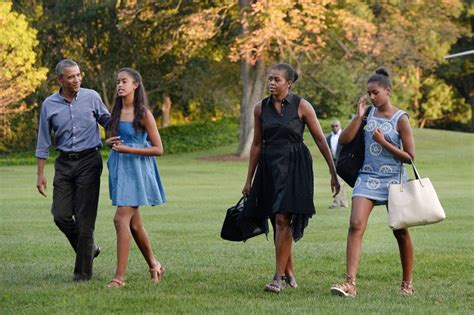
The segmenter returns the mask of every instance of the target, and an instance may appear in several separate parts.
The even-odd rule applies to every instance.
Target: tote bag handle
[[[415,179],[418,180],[419,180],[421,186],[424,187],[423,180],[422,182],[421,176],[418,171],[413,160],[410,157],[410,162],[414,173],[415,175]],[[403,163],[401,163],[400,172],[399,170],[399,175],[400,191],[403,191],[402,175],[402,171]]]

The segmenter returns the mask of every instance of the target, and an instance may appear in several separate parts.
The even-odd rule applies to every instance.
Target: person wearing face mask
[[[143,81],[140,74],[136,70],[129,68],[122,68],[117,73],[116,81],[117,87],[117,96],[112,112],[111,121],[108,130],[109,137],[105,142],[111,149],[107,164],[109,171],[109,191],[112,204],[117,207],[114,219],[117,239],[117,264],[115,276],[106,287],[113,288],[120,288],[125,286],[125,275],[131,240],[132,236],[148,264],[151,281],[155,283],[159,283],[164,273],[163,265],[155,258],[147,232],[144,227],[139,207],[159,205],[166,202],[166,198],[155,157],[163,155],[163,147],[153,114],[148,107],[148,102]]]
[[[403,168],[403,164],[415,159],[415,146],[412,131],[407,113],[395,107],[390,100],[392,88],[388,71],[384,68],[379,68],[367,81],[367,96],[362,96],[357,105],[357,113],[351,122],[342,132],[339,141],[342,145],[349,142],[355,137],[367,108],[366,99],[368,95],[374,108],[370,111],[364,131],[365,147],[364,162],[357,179],[353,190],[350,223],[347,240],[347,259],[346,282],[331,286],[331,294],[347,297],[356,297],[356,276],[361,250],[362,238],[371,212],[376,205],[387,205],[389,185],[399,182],[400,167],[402,171],[402,183],[407,181],[406,175]],[[403,295],[412,295],[414,291],[412,283],[413,269],[413,246],[408,229],[401,229],[392,231],[398,243],[402,267],[402,280],[399,292]]]
[[[313,200],[314,183],[313,178],[312,158],[309,150],[303,142],[303,133],[306,125],[325,159],[331,175],[330,187],[336,195],[339,191],[339,185],[332,156],[314,109],[308,101],[292,93],[291,89],[298,76],[295,70],[289,64],[277,64],[271,68],[268,78],[268,85],[270,96],[257,103],[254,110],[254,137],[251,147],[247,177],[242,192],[248,195],[247,207],[244,211],[245,218],[249,220],[253,219],[262,229],[267,230],[266,221],[270,218],[274,231],[274,239],[276,262],[273,280],[265,286],[265,291],[277,293],[281,291],[285,282],[289,287],[294,288],[298,287],[294,274],[294,262],[292,254],[292,240],[297,241],[303,237],[304,230],[315,211]]]
[[[341,127],[339,120],[333,120],[331,123],[331,133],[325,138],[330,148],[335,165],[339,153],[341,149],[341,145],[338,143],[341,132],[342,132]],[[338,180],[341,186],[338,194],[333,197],[333,201],[331,206],[329,206],[330,209],[339,208],[339,207],[346,208],[348,205],[345,194],[344,181],[338,175]]]
[[[56,225],[65,235],[76,253],[75,266],[73,276],[73,281],[83,281],[91,279],[93,259],[99,255],[101,249],[94,244],[93,234],[95,226],[99,196],[100,180],[102,169],[102,158],[99,150],[102,146],[98,124],[106,128],[110,120],[110,115],[97,92],[89,89],[81,88],[82,75],[78,65],[74,60],[64,59],[57,64],[55,71],[61,86],[60,91],[50,96],[43,102],[40,112],[37,144],[35,154],[37,158],[37,188],[39,193],[46,197],[47,180],[44,174],[45,162],[49,155],[49,149],[52,145],[50,134],[54,132],[54,145],[59,152],[54,168],[55,172],[53,184],[53,199],[51,211]]]

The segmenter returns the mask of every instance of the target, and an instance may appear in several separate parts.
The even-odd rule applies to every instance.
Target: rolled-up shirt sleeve
[[[36,158],[47,159],[49,155],[49,148],[51,145],[51,127],[48,120],[47,111],[45,104],[43,102],[40,112],[38,131],[37,144],[35,154]]]
[[[110,121],[110,114],[108,110],[100,97],[98,93],[96,93],[95,103],[96,115],[97,122],[103,127],[104,127],[106,130]]]

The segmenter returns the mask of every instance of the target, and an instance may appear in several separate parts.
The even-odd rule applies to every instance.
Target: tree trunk
[[[470,128],[471,132],[474,132],[474,89],[471,89],[470,93],[469,94],[469,100],[471,108],[471,115]]]
[[[424,124],[422,121],[425,118],[421,116],[420,105],[420,98],[421,74],[421,70],[418,66],[415,69],[415,77],[416,81],[414,89],[415,90],[413,103],[412,106],[415,116],[418,120],[417,125],[418,128],[423,128]]]
[[[469,87],[468,96],[469,94],[469,100],[471,108],[471,115],[470,128],[471,132],[474,132],[474,85],[472,73],[469,77],[468,75],[468,80],[466,80]],[[471,35],[473,31],[474,33],[474,15],[471,14],[470,20],[471,30]]]
[[[426,118],[422,118],[418,123],[418,128],[422,129],[424,128],[427,121],[427,119]]]
[[[112,109],[112,108],[109,101],[107,93],[107,89],[106,84],[104,81],[101,81],[101,85],[102,91],[103,97],[102,95],[103,101],[104,103],[109,110],[110,112]]]
[[[238,153],[241,158],[248,158],[250,154],[250,149],[253,138],[254,126],[254,117],[253,113],[255,104],[262,98],[264,93],[265,71],[265,64],[263,60],[258,60],[255,65],[250,64],[245,61],[241,61],[241,77],[243,84],[243,91],[240,109],[240,135]]]
[[[238,153],[241,158],[248,158],[250,154],[250,149],[253,137],[254,127],[254,114],[253,116],[254,105],[263,97],[265,77],[265,61],[259,57],[254,64],[249,63],[250,58],[242,58],[241,65],[241,77],[243,88],[240,109],[240,135]],[[239,0],[239,4],[241,11],[241,16],[243,16],[245,9],[256,1],[252,0]],[[251,31],[248,25],[244,24],[242,18],[241,27],[241,33],[245,34]]]
[[[168,95],[164,95],[163,97],[162,112],[162,120],[161,127],[167,127],[169,126],[170,116],[170,112],[172,103],[170,98]]]

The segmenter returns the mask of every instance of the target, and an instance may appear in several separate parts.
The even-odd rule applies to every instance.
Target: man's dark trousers
[[[92,265],[95,248],[93,235],[97,213],[100,183],[100,178],[102,171],[102,158],[98,150],[89,150],[85,153],[73,154],[60,154],[55,163],[55,169],[52,211],[55,223],[58,227],[67,237],[76,254],[76,259],[74,271],[74,280],[89,280],[92,276]]]

